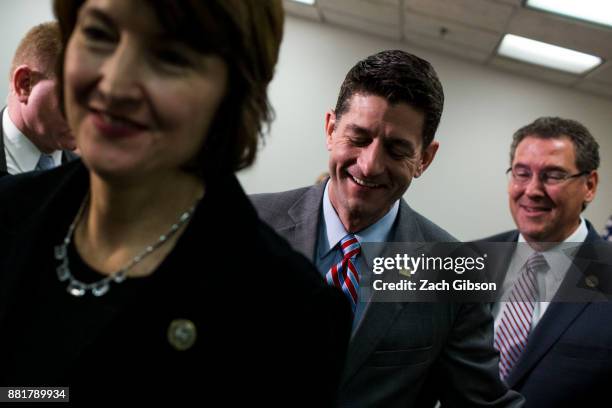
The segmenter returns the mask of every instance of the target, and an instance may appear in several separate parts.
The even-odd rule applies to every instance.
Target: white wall
[[[446,95],[445,107],[437,137],[442,145],[433,164],[421,178],[414,180],[405,197],[411,206],[461,239],[474,239],[514,227],[507,204],[505,171],[509,164],[508,154],[512,132],[540,116],[554,115],[575,119],[586,125],[600,143],[602,160],[600,188],[595,202],[584,213],[600,230],[612,211],[612,137],[609,132],[612,127],[612,101],[484,67],[398,43],[308,21],[289,17],[276,76],[271,86],[271,100],[276,110],[277,119],[255,166],[238,175],[248,193],[281,191],[309,184],[323,171],[327,170],[327,153],[324,142],[323,124],[325,111],[334,106],[340,85],[347,71],[359,60],[380,50],[397,48],[412,52],[430,61],[440,76]]]
[[[280,191],[311,184],[318,174],[327,169],[327,153],[324,143],[323,121],[326,110],[334,106],[339,88],[345,74],[359,60],[382,49],[400,48],[415,53],[431,62],[440,75],[446,94],[445,110],[437,136],[442,145],[435,161],[424,176],[414,181],[405,197],[412,206],[459,238],[472,239],[514,227],[507,208],[504,172],[508,165],[508,152],[511,135],[517,128],[542,115],[558,115],[582,121],[600,142],[602,159],[600,191],[596,200],[584,214],[600,229],[612,211],[612,137],[608,132],[612,127],[612,101],[501,72],[399,43],[294,18],[288,17],[277,75],[271,86],[271,100],[276,110],[277,116],[267,143],[254,167],[238,175],[248,193]],[[0,62],[0,99],[6,96],[8,72],[13,52],[19,40],[32,25],[52,19],[51,2],[44,0],[22,0],[18,1],[0,1]]]
[[[0,0],[0,14],[1,18],[0,29],[0,107],[5,105],[8,88],[9,72],[12,59],[15,50],[19,42],[26,32],[35,25],[44,22],[53,20],[51,0],[19,0],[15,1],[7,0]]]

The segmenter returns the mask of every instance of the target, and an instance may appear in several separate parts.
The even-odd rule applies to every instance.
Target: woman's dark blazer
[[[112,287],[106,295],[96,298],[89,293],[80,299],[69,295],[55,273],[54,246],[62,241],[88,189],[89,177],[85,166],[79,160],[53,170],[0,179],[0,386],[70,385],[71,401],[220,400],[225,405],[244,400],[295,405],[328,406],[334,398],[350,332],[350,308],[341,293],[325,284],[313,266],[259,219],[234,176],[219,177],[207,183],[206,193],[188,226],[169,255],[149,278],[127,280]],[[176,319],[187,319],[196,326],[196,343],[189,350],[179,351],[169,341],[169,325]]]

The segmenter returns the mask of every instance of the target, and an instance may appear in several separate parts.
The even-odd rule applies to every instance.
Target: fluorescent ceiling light
[[[608,0],[527,0],[525,4],[529,7],[587,21],[612,27],[612,2]]]
[[[316,0],[291,0],[295,2],[304,4],[309,5],[314,5]]]
[[[503,39],[498,50],[500,55],[551,68],[565,71],[576,74],[581,74],[592,69],[601,63],[602,59],[598,57],[542,42],[510,34],[506,34]]]

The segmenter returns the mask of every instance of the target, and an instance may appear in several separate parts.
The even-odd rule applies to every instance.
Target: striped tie
[[[535,303],[538,297],[538,289],[536,277],[538,271],[545,271],[548,265],[544,257],[536,251],[528,258],[523,272],[515,282],[505,306],[501,320],[495,333],[494,346],[500,353],[499,369],[502,380],[506,378],[519,359],[526,346],[531,326]]]
[[[355,312],[358,299],[359,283],[359,276],[354,262],[355,258],[359,255],[361,250],[359,242],[352,234],[349,234],[340,241],[339,245],[343,255],[342,260],[332,266],[326,275],[326,279],[329,284],[341,289],[351,302],[353,312]]]

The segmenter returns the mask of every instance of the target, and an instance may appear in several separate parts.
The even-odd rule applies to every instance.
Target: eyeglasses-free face
[[[219,55],[201,53],[166,32],[149,3],[143,0],[87,0],[79,11],[78,19],[67,46],[64,67],[64,88],[66,111],[69,123],[75,135],[84,161],[92,172],[107,179],[128,178],[157,183],[161,179],[181,177],[185,174],[183,167],[199,152],[227,89],[227,65]]]
[[[528,242],[562,242],[575,231],[579,224],[583,205],[592,201],[595,195],[598,179],[597,171],[580,172],[576,166],[575,148],[571,140],[567,137],[543,139],[535,135],[524,138],[517,147],[511,168],[507,172],[509,176],[508,188],[510,209],[517,227]]]
[[[329,153],[330,185],[330,199],[334,208],[348,231],[355,232],[372,225],[386,214],[394,203],[406,192],[413,178],[420,176],[433,160],[439,144],[435,141],[423,150],[422,143],[424,114],[405,103],[391,104],[382,96],[356,93],[351,97],[348,111],[338,118],[332,110],[326,114],[326,140]]]

